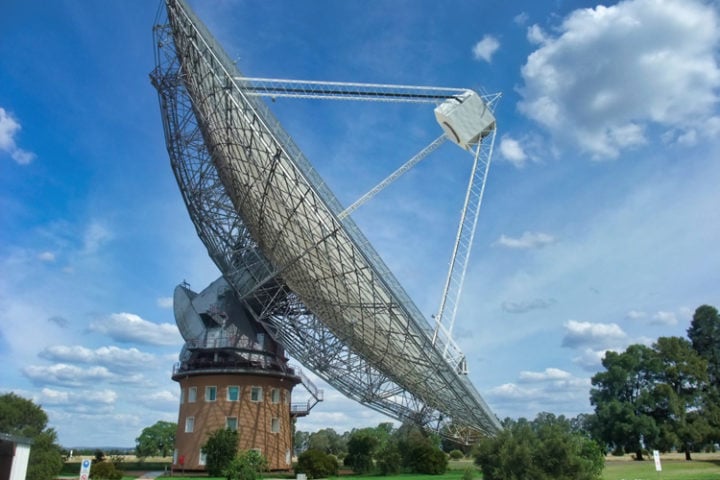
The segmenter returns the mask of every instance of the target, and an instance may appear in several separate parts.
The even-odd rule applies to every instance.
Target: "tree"
[[[166,457],[173,451],[175,442],[175,437],[177,429],[177,424],[172,422],[162,421],[158,421],[154,425],[144,428],[138,438],[136,438],[136,455],[141,458],[160,455],[158,456]]]
[[[295,470],[296,473],[305,473],[309,479],[320,478],[325,478],[337,475],[338,469],[338,465],[335,457],[327,453],[317,450],[310,449],[304,452],[298,457],[298,461]]]
[[[307,432],[296,430],[293,435],[293,444],[294,450],[296,454],[302,453],[304,451],[308,448],[308,443],[310,434]]]
[[[697,413],[702,404],[703,387],[708,381],[707,362],[697,354],[688,340],[678,337],[660,337],[653,347],[657,355],[659,366],[652,392],[654,407],[652,413],[661,430],[661,438],[665,451],[674,446],[685,451],[686,460],[691,460],[691,446],[702,439],[706,423]]]
[[[650,393],[659,367],[657,357],[653,350],[643,345],[631,345],[622,353],[608,351],[601,362],[607,371],[598,373],[591,378],[593,387],[590,393],[591,404],[595,407],[595,431],[601,440],[614,448],[616,452],[635,451],[637,460],[643,460],[643,439],[653,444],[658,438],[659,430],[651,413],[653,400]]]
[[[30,438],[33,442],[30,451],[26,480],[45,480],[53,478],[61,471],[63,463],[61,448],[56,444],[57,435],[54,429],[47,427],[48,419],[47,415],[40,406],[29,400],[12,393],[0,395],[0,432],[16,436]]]
[[[308,449],[316,450],[335,455],[339,455],[343,453],[347,452],[347,447],[346,442],[333,428],[326,428],[310,434],[308,438],[307,445]]]
[[[693,348],[696,352],[708,362],[708,371],[711,381],[715,387],[720,387],[720,315],[715,307],[703,305],[696,309],[690,326],[687,332]]]
[[[431,439],[423,429],[416,424],[410,422],[406,422],[395,432],[394,437],[398,451],[402,460],[402,466],[411,473],[440,474],[445,472],[448,462],[447,456],[439,447],[439,439],[435,438]]]
[[[228,429],[219,429],[209,435],[208,439],[202,447],[202,451],[206,456],[206,467],[207,471],[210,476],[218,476],[222,475],[224,470],[229,466],[237,454],[238,442],[238,438],[237,431]]]
[[[368,428],[358,430],[354,430],[351,434],[347,444],[348,450],[348,454],[345,460],[345,464],[351,467],[355,473],[362,474],[368,473],[373,470],[374,465],[373,461],[373,457],[380,442],[377,437],[374,429]]]
[[[239,452],[225,469],[223,473],[228,480],[254,480],[260,476],[263,471],[267,470],[267,461],[261,453],[253,450]]]
[[[558,417],[544,412],[531,422],[522,418],[517,421],[506,420],[504,429],[495,436],[482,439],[474,449],[475,462],[482,470],[484,480],[524,479],[543,480],[594,480],[600,478],[604,464],[604,456],[598,445],[584,435],[573,432],[571,423],[562,416]]]

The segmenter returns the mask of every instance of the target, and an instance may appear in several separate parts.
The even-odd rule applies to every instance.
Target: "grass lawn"
[[[634,461],[628,457],[608,457],[603,472],[602,480],[720,480],[720,453],[704,454],[693,453],[693,461],[684,461],[684,454],[661,454],[662,472],[656,472],[653,457],[648,457],[645,461],[639,462]]]
[[[662,472],[656,472],[653,457],[648,457],[645,461],[639,462],[633,461],[630,456],[620,457],[607,456],[602,480],[720,480],[720,452],[711,454],[693,454],[693,461],[688,462],[684,460],[684,454],[661,454]],[[337,478],[347,480],[461,480],[465,468],[474,466],[472,461],[468,460],[450,461],[448,473],[441,475],[426,475],[404,474],[384,477],[380,476],[366,476],[344,475]],[[214,480],[203,475],[199,476],[183,476],[177,472],[172,480]],[[266,474],[266,479],[295,478],[293,474]],[[482,476],[479,472],[474,476],[475,480],[481,480]],[[123,477],[123,480],[130,480],[134,477]]]

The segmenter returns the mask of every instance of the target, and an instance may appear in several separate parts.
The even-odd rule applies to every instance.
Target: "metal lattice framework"
[[[347,396],[392,417],[476,434],[494,434],[501,426],[463,371],[464,357],[448,336],[436,334],[349,216],[341,219],[343,208],[263,102],[183,0],[166,0],[168,24],[155,26],[156,66],[150,78],[158,91],[171,164],[193,222],[210,255],[228,281],[266,329],[296,359]]]

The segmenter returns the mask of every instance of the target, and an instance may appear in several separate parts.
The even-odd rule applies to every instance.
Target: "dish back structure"
[[[465,357],[448,337],[436,333],[350,217],[342,215],[343,207],[265,104],[242,74],[183,0],[166,0],[167,24],[156,26],[156,67],[150,77],[159,94],[170,161],[191,219],[212,260],[255,318],[298,361],[347,396],[395,419],[413,421],[452,434],[493,435],[502,426],[465,374]],[[444,92],[431,91],[439,103],[458,94],[457,88]]]

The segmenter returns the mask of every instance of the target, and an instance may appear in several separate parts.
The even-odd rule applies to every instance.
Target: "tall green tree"
[[[653,347],[659,366],[652,389],[653,409],[652,413],[661,431],[660,446],[667,450],[674,446],[684,451],[686,460],[691,460],[691,450],[694,444],[701,442],[705,433],[706,424],[698,412],[702,404],[704,386],[708,384],[707,363],[693,348],[688,340],[678,337],[660,337]]]
[[[177,424],[172,422],[163,421],[159,421],[151,426],[144,428],[138,438],[136,438],[136,456],[143,458],[158,455],[164,457],[174,450],[175,439],[177,428]]]
[[[56,477],[63,465],[63,461],[60,447],[56,444],[57,440],[57,435],[53,428],[47,428],[48,418],[42,408],[30,400],[11,393],[0,395],[0,432],[16,436],[30,438],[33,442],[30,451],[26,480],[49,480]]]
[[[720,442],[720,315],[715,307],[707,305],[702,305],[696,309],[690,326],[687,333],[694,350],[708,362],[709,384],[704,388],[700,419],[706,426],[704,443],[714,444]]]
[[[642,444],[643,440],[652,444],[657,441],[660,432],[653,416],[653,400],[651,392],[659,366],[657,356],[653,350],[643,345],[631,345],[622,353],[608,351],[602,361],[605,371],[598,373],[591,378],[592,387],[590,394],[591,404],[595,407],[594,430],[601,441],[613,447],[617,452],[628,451],[635,452],[637,461],[643,459]]]
[[[364,474],[371,472],[374,467],[373,459],[377,449],[380,444],[377,433],[374,428],[366,428],[364,429],[356,430],[352,432],[348,441],[348,454],[345,460],[345,464],[351,467],[355,473]]]
[[[707,361],[709,376],[715,387],[720,387],[720,315],[715,307],[707,305],[702,305],[696,309],[690,326],[687,332],[689,338],[695,351]]]

